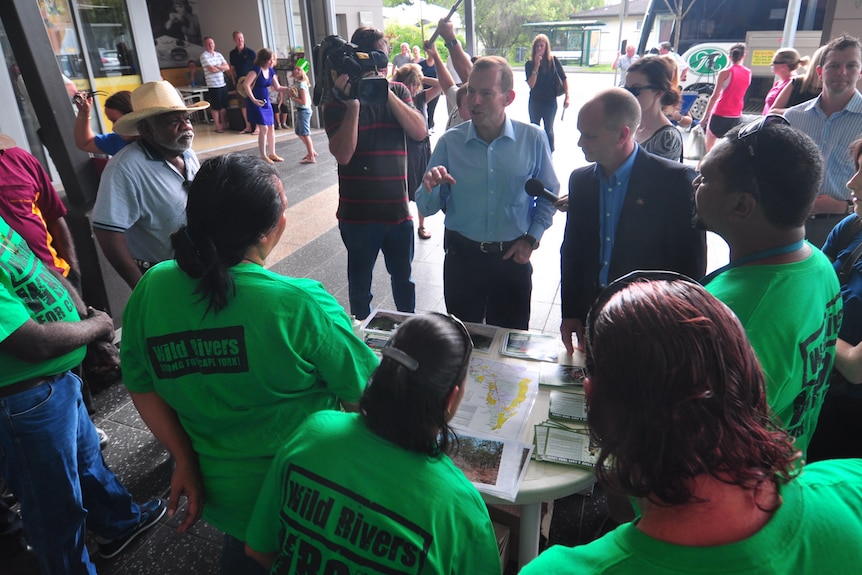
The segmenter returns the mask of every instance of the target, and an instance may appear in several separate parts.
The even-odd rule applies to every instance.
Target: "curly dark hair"
[[[635,272],[610,285],[593,306],[587,320],[587,369],[590,377],[589,416],[592,439],[601,449],[596,471],[600,480],[626,495],[647,498],[659,505],[682,505],[694,500],[691,479],[707,473],[720,481],[756,491],[769,482],[785,483],[795,475],[795,462],[800,456],[791,437],[772,420],[767,404],[762,371],[743,329],[733,312],[694,281],[674,273],[673,278],[653,279],[655,272]]]
[[[732,189],[748,191],[755,195],[767,219],[774,225],[781,228],[794,228],[803,225],[819,192],[823,175],[823,161],[817,144],[803,132],[785,124],[767,123],[758,132],[744,140],[738,139],[738,133],[744,126],[734,127],[724,138],[730,146],[728,153],[723,156],[721,163],[723,173],[727,183]]]

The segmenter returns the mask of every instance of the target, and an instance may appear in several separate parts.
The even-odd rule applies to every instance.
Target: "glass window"
[[[85,40],[94,78],[98,78],[139,74],[139,69],[128,14],[124,0],[91,0],[78,6],[81,33]]]

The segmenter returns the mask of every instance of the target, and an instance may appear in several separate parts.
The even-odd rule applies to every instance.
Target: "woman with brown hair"
[[[525,63],[525,72],[530,89],[529,104],[529,110],[530,122],[536,125],[543,123],[551,151],[555,150],[553,129],[557,108],[557,81],[561,82],[565,91],[564,108],[568,107],[570,102],[569,89],[565,72],[559,60],[552,55],[548,37],[543,34],[539,34],[533,39],[531,59]]]
[[[550,548],[522,570],[521,575],[586,575],[604,573],[711,573],[808,574],[848,572],[846,565],[862,565],[862,517],[859,512],[862,497],[862,460],[827,461],[803,466],[794,438],[782,429],[767,403],[764,374],[742,326],[734,313],[695,281],[671,272],[634,272],[610,284],[593,305],[587,320],[586,368],[590,376],[583,382],[589,408],[591,441],[601,450],[595,469],[599,481],[618,494],[636,498],[641,517],[584,546]]]
[[[624,88],[636,97],[641,108],[641,122],[635,135],[636,142],[647,151],[661,157],[676,161],[682,161],[683,146],[682,135],[662,111],[665,106],[675,106],[681,99],[680,93],[672,81],[676,67],[675,63],[661,56],[646,56],[631,64],[626,75]]]
[[[268,163],[285,161],[275,153],[274,116],[269,92],[270,86],[274,86],[278,92],[287,92],[290,88],[281,86],[274,68],[274,55],[272,51],[262,47],[257,53],[253,68],[244,78],[244,91],[248,94],[247,109],[248,122],[260,126],[258,138],[258,145],[261,158]],[[265,151],[268,146],[270,152],[268,156]]]
[[[769,113],[772,108],[777,97],[796,75],[796,70],[801,62],[799,54],[794,48],[784,48],[777,50],[770,65],[774,74],[779,77],[765,97],[763,112],[764,115]]]
[[[816,50],[810,61],[809,69],[805,75],[795,77],[784,87],[775,100],[769,112],[780,114],[789,108],[816,98],[822,92],[822,82],[817,70],[821,63],[825,49],[825,45]]]

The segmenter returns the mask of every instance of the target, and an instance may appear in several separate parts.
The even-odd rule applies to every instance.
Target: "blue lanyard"
[[[719,275],[728,270],[745,265],[752,262],[796,251],[802,248],[804,244],[804,239],[793,243],[753,253],[733,261],[707,275],[700,281],[701,285],[705,286]]]

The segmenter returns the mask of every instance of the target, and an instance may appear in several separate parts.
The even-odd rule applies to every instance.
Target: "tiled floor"
[[[277,165],[288,199],[288,226],[279,245],[267,261],[268,267],[281,274],[315,278],[322,282],[343,306],[347,307],[346,256],[339,236],[335,214],[337,202],[336,162],[328,152],[326,135],[321,131],[314,131],[313,140],[320,154],[317,164],[301,165],[298,160],[306,153],[304,147],[291,131],[276,131],[278,153],[287,160]],[[143,424],[123,386],[117,385],[96,395],[97,424],[106,430],[112,440],[104,453],[108,463],[138,500],[167,495],[171,470],[169,457]],[[222,534],[204,522],[200,522],[187,534],[176,532],[177,518],[165,519],[113,560],[94,559],[101,575],[216,574]],[[566,215],[558,214],[542,241],[542,247],[533,255],[534,283],[531,329],[556,333],[559,322],[559,251]],[[443,217],[439,214],[426,219],[426,227],[432,234],[430,241],[415,240],[414,276],[417,286],[417,311],[443,311],[442,264]],[[565,121],[557,123],[557,151],[554,158],[558,176],[564,183],[572,169],[584,163],[583,156],[576,146],[575,111],[596,89],[610,85],[612,76],[579,75],[573,84],[580,87]],[[256,137],[234,133],[218,134],[208,125],[197,125],[195,147],[201,158],[228,152],[257,154]],[[374,307],[394,308],[382,257],[374,274]],[[713,237],[710,242],[710,267],[714,268],[727,261],[727,247]],[[509,110],[512,117],[526,121],[527,97],[521,86],[519,96]],[[445,106],[438,106],[440,122],[445,122]]]

